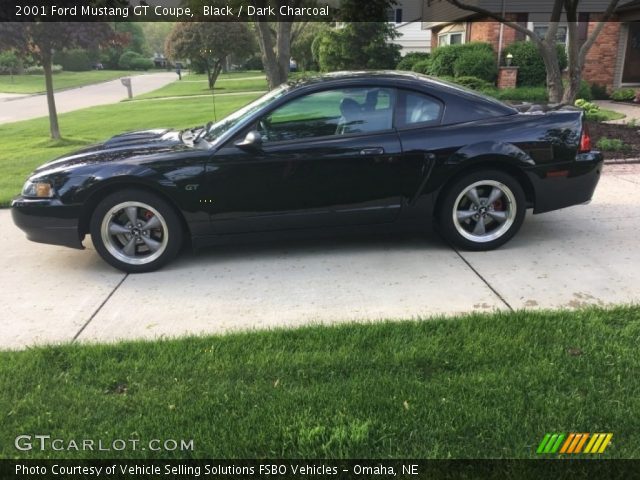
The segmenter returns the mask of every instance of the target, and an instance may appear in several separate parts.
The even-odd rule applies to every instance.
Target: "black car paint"
[[[307,81],[295,87],[264,110],[254,113],[232,137],[210,149],[186,145],[175,131],[155,130],[127,133],[42,166],[33,173],[34,178],[53,181],[57,196],[52,199],[16,198],[12,204],[13,219],[31,240],[81,248],[93,207],[108,192],[126,186],[136,186],[156,192],[170,201],[181,214],[195,247],[238,234],[318,229],[372,225],[415,228],[427,226],[442,190],[457,175],[472,168],[494,166],[510,171],[522,184],[535,214],[590,200],[602,167],[602,156],[597,152],[577,154],[582,127],[581,112],[561,111],[542,114],[522,114],[508,106],[440,82],[427,81],[414,75],[395,73],[333,75]],[[292,141],[265,143],[262,149],[249,150],[235,145],[254,127],[259,118],[296,97],[326,89],[377,86],[420,92],[438,99],[444,106],[439,125],[416,126],[371,134],[353,134]],[[553,171],[567,171],[565,176],[547,178]]]

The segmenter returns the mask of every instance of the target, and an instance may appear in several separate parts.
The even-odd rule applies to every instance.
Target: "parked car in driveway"
[[[90,234],[96,249],[108,263],[126,272],[145,272],[159,268],[174,258],[185,241],[196,247],[251,234],[267,238],[274,234],[311,233],[357,229],[424,229],[434,220],[445,238],[459,248],[483,251],[501,246],[516,234],[529,207],[537,214],[589,201],[599,180],[604,158],[592,149],[581,111],[571,110],[525,113],[469,90],[417,74],[394,72],[343,72],[285,84],[216,123],[181,131],[162,129],[126,133],[48,163],[34,171],[11,206],[14,220],[32,241],[82,248],[84,236]]]

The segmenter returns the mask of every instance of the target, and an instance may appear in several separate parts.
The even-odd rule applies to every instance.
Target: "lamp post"
[[[510,53],[506,55],[506,66],[510,67],[513,59],[513,55]]]

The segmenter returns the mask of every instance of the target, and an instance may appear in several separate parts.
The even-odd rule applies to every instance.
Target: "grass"
[[[154,91],[143,94],[135,97],[137,99],[144,99],[179,96],[210,95],[211,91],[208,87],[207,74],[193,74],[183,76],[183,80],[174,82]],[[215,84],[214,92],[222,94],[231,92],[254,91],[267,91],[267,82],[264,73],[255,71],[249,72],[236,72],[220,75]]]
[[[253,91],[267,91],[267,81],[264,72],[256,71],[246,71],[244,72],[233,72],[220,74],[215,84],[214,91],[217,94]],[[211,91],[208,87],[207,75],[203,74],[192,74],[183,77],[183,81],[176,81],[157,90],[140,95],[135,97],[135,99],[145,99],[180,96],[210,95]],[[291,72],[289,79],[294,80],[304,77],[317,75],[317,72]]]
[[[53,80],[55,90],[77,87],[111,80],[130,75],[139,74],[143,72],[114,71],[106,70],[94,70],[96,71],[78,72],[62,72],[54,75]],[[32,94],[46,92],[44,75],[17,75],[13,76],[13,82],[10,75],[0,75],[0,92],[5,93],[15,93]]]
[[[151,342],[131,342],[108,345],[66,345],[0,353],[0,457],[117,457],[119,452],[17,452],[12,445],[16,434],[42,432],[62,439],[164,439],[194,439],[194,451],[156,454],[165,457],[238,458],[286,457],[305,458],[446,458],[536,458],[535,449],[546,432],[613,432],[614,436],[605,458],[640,457],[640,418],[630,413],[640,410],[640,358],[636,353],[640,329],[640,306],[576,311],[496,313],[443,320],[394,322],[268,331]],[[120,457],[145,457],[151,454],[139,450],[120,453]]]
[[[586,119],[589,120],[599,122],[607,121],[616,120],[622,119],[626,117],[626,115],[622,113],[606,109],[601,108],[597,111],[586,114]]]
[[[160,127],[185,128],[202,124],[214,118],[211,100],[205,101],[201,98],[185,99],[126,102],[105,106],[94,107],[67,113],[59,116],[61,132],[65,138],[58,142],[48,139],[49,126],[48,117],[0,125],[0,206],[6,206],[13,197],[18,194],[29,173],[39,165],[83,146],[107,139],[111,136],[126,131]],[[258,96],[257,94],[246,94],[236,96],[220,97],[216,99],[216,113],[218,119],[248,103]]]

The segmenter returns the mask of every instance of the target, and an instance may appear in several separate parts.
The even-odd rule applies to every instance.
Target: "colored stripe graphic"
[[[551,434],[547,433],[539,445],[537,449],[536,453],[540,454],[544,452],[544,448],[551,436]]]
[[[604,453],[604,451],[610,442],[613,435],[612,433],[608,433],[605,438],[598,452],[600,454]]]
[[[546,433],[535,453],[542,454],[578,454],[582,453],[587,454],[602,454],[610,443],[614,433],[597,433],[593,434],[587,433],[577,433],[573,432],[568,434],[558,433]]]
[[[588,433],[584,433],[578,444],[575,449],[574,453],[579,453],[581,452],[584,445],[589,436],[589,434]]]
[[[560,453],[563,454],[567,452],[567,450],[573,441],[574,437],[575,437],[575,433],[570,433],[566,441],[562,447]]]

